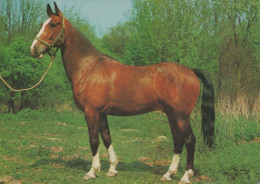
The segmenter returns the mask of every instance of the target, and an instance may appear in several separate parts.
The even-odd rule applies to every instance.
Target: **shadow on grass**
[[[55,159],[41,159],[30,165],[30,167],[35,168],[39,168],[40,166],[47,165],[59,164],[66,167],[80,170],[87,171],[90,169],[92,162],[91,160],[87,161],[83,159],[79,158],[75,158],[67,161],[59,158]],[[118,172],[119,171],[131,171],[138,172],[136,171],[145,172],[150,172],[150,173],[162,175],[163,174],[167,171],[168,167],[169,166],[156,165],[150,166],[138,161],[128,162],[126,162],[120,161],[117,167]],[[109,161],[107,161],[101,160],[102,168],[104,171],[108,170],[110,165]]]

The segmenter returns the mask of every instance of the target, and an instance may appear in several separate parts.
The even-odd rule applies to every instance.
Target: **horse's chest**
[[[76,102],[77,103],[82,107],[90,106],[94,108],[99,109],[104,106],[108,98],[109,90],[109,89],[108,85],[106,85],[99,83],[93,83],[85,82],[85,83],[73,86],[73,95]]]

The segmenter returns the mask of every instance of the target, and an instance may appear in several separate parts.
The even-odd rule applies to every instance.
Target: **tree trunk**
[[[9,92],[10,98],[8,101],[8,112],[9,114],[12,110],[13,114],[16,114],[15,107],[15,102],[14,98],[15,96],[15,92],[11,91],[13,92]]]

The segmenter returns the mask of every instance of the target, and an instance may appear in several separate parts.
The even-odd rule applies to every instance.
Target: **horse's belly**
[[[142,114],[147,113],[152,111],[161,110],[162,110],[162,105],[158,103],[144,104],[132,103],[134,104],[129,103],[131,104],[125,104],[121,106],[113,105],[106,110],[106,114],[108,115],[123,116],[129,116]]]

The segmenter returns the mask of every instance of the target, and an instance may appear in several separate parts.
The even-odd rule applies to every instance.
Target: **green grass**
[[[119,158],[118,175],[113,178],[107,178],[105,175],[109,167],[108,157],[105,147],[101,143],[100,150],[102,167],[96,180],[85,182],[82,178],[90,168],[92,158],[89,144],[87,127],[83,114],[76,112],[42,112],[25,109],[16,115],[6,114],[0,114],[0,183],[16,181],[24,184],[47,183],[61,184],[66,183],[128,183],[132,184],[153,183],[161,183],[160,178],[168,169],[173,153],[173,148],[172,137],[165,116],[155,113],[151,113],[140,116],[128,117],[109,117],[109,122],[114,148]],[[200,131],[200,117],[193,115],[192,120],[193,129],[197,139],[194,168],[196,175],[190,180],[194,183],[228,183],[255,184],[260,178],[260,145],[259,141],[252,141],[259,137],[260,130],[259,123],[252,120],[241,117],[234,118],[234,117],[223,116],[218,114],[216,122],[216,144],[214,150],[209,150],[203,143]],[[178,174],[176,175],[171,183],[178,183],[184,172],[186,159],[186,149],[182,155]],[[167,138],[159,139],[158,136],[164,136]]]

